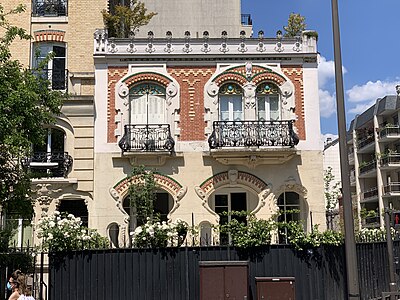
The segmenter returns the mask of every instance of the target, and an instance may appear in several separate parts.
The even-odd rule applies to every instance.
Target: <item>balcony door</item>
[[[141,124],[166,124],[165,115],[166,108],[165,99],[165,89],[160,86],[152,84],[140,84],[131,89],[130,94],[130,124],[140,125]]]
[[[240,121],[244,119],[243,112],[243,108],[242,91],[241,87],[236,84],[228,83],[223,85],[220,89],[219,94],[219,121]]]
[[[52,90],[66,90],[66,50],[65,45],[59,43],[55,44],[51,43],[37,43],[34,48],[34,57],[33,61],[34,63],[34,67],[38,67],[48,54],[53,53],[55,55],[53,59],[48,61],[43,71],[44,75],[50,81]]]

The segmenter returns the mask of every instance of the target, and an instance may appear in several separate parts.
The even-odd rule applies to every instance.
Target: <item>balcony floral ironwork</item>
[[[208,140],[209,145],[211,149],[230,147],[293,147],[298,144],[299,139],[293,129],[293,120],[288,121],[213,121],[213,131]]]
[[[32,3],[32,16],[35,17],[54,17],[67,16],[68,14],[68,1],[66,0],[33,0]]]
[[[25,167],[29,168],[31,172],[33,177],[66,177],[71,168],[73,161],[72,157],[66,152],[34,152],[31,157],[25,158],[22,162]]]
[[[138,125],[134,125],[130,124],[124,126],[124,134],[118,144],[123,152],[140,152],[173,151],[175,143],[171,135],[170,128],[170,124],[158,124]]]

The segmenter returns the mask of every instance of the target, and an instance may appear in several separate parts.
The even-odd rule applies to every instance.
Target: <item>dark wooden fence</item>
[[[189,247],[158,249],[118,249],[78,251],[51,256],[49,287],[49,300],[107,300],[130,299],[151,300],[155,299],[166,300],[200,300],[200,286],[199,261],[248,261],[249,287],[249,300],[257,300],[255,277],[294,277],[296,300],[338,300],[346,298],[346,276],[344,247],[326,247],[305,251],[297,251],[288,246],[274,245],[243,250],[232,247]],[[371,299],[379,297],[383,291],[388,291],[389,278],[386,243],[366,243],[357,245],[357,251],[360,281],[361,299]],[[395,259],[400,256],[400,242],[394,242]]]
[[[199,261],[249,261],[249,284],[250,296],[248,300],[256,299],[255,277],[295,277],[296,299],[344,299],[345,286],[344,273],[345,272],[343,247],[322,248],[311,251],[298,252],[287,246],[271,246],[269,247],[255,248],[247,251],[226,247],[187,247],[156,250],[122,249],[79,251],[69,253],[63,256],[53,256],[51,260],[50,283],[50,300],[105,300],[131,299],[150,300],[156,299],[165,300],[195,300],[200,298]]]

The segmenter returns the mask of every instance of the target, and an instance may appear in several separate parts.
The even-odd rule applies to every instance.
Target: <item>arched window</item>
[[[224,188],[217,191],[210,197],[209,204],[212,209],[220,216],[219,225],[224,225],[231,221],[232,219],[236,219],[240,222],[246,223],[246,216],[242,215],[238,216],[231,213],[234,212],[250,212],[256,208],[258,202],[258,198],[250,192],[245,190],[241,188]],[[220,234],[220,244],[228,244],[229,240],[229,236],[225,234]]]
[[[200,246],[208,246],[212,245],[212,228],[210,222],[204,221],[199,224],[200,230]]]
[[[65,177],[70,170],[72,163],[72,158],[64,151],[65,141],[65,132],[56,128],[47,128],[44,132],[42,143],[32,145],[33,155],[29,162],[29,166],[32,172],[32,176],[37,177],[49,176],[54,177]]]
[[[61,200],[61,202],[58,208],[59,211],[62,212],[69,214],[73,214],[76,218],[77,217],[81,218],[82,224],[83,226],[87,227],[88,225],[88,212],[87,207],[84,201],[85,200],[77,199],[75,200]]]
[[[119,235],[119,227],[117,223],[113,222],[108,225],[108,232],[109,238],[112,244],[115,248],[119,248],[119,239],[118,241]]]
[[[66,48],[64,43],[54,42],[40,42],[35,44],[33,55],[33,66],[38,67],[42,61],[46,58],[49,53],[53,53],[55,55],[53,59],[49,60],[43,70],[44,74],[50,82],[52,90],[67,90],[67,85],[66,54]]]
[[[160,220],[158,221],[168,221],[168,213],[172,210],[173,206],[173,200],[172,196],[168,193],[160,190],[156,192],[155,200],[153,206],[154,216]],[[133,203],[132,204],[130,198],[128,195],[123,202],[123,208],[130,217],[129,232],[133,231],[138,226],[144,225],[138,222],[136,216],[136,210]]]
[[[162,124],[166,122],[165,111],[166,111],[165,96],[165,88],[159,85],[152,83],[141,83],[136,85],[130,89],[129,103],[130,117],[129,124]]]
[[[278,206],[281,214],[278,218],[278,221],[281,222],[300,221],[300,210],[301,208],[299,195],[294,192],[284,192],[279,196],[278,201]],[[279,243],[287,244],[286,230],[279,234]]]
[[[219,91],[219,117],[220,121],[240,121],[244,119],[243,110],[243,102],[242,98],[243,96],[243,92],[240,86],[236,84],[232,83],[227,83],[222,85]]]
[[[263,83],[257,87],[256,91],[257,103],[257,116],[258,120],[263,121],[270,121],[281,120],[281,104],[279,90],[275,84],[269,83]]]

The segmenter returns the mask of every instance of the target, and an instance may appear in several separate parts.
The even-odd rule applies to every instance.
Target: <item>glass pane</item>
[[[224,121],[228,121],[229,119],[229,107],[228,109],[229,98],[226,96],[221,96],[220,99],[220,120]]]
[[[231,211],[236,211],[240,212],[241,211],[247,211],[246,193],[231,193]]]
[[[156,195],[156,199],[154,203],[154,212],[156,215],[156,216],[160,217],[160,221],[167,221],[167,216],[169,212],[169,194],[167,193],[157,193]]]
[[[242,97],[240,96],[232,96],[231,102],[232,100],[233,114],[233,118],[235,121],[239,121],[242,120]]]
[[[279,100],[277,96],[271,96],[269,97],[270,115],[270,119],[273,120],[279,120],[280,118]]]
[[[263,97],[259,97],[257,98],[258,110],[258,120],[265,121],[266,119],[266,115],[265,98]]]
[[[60,130],[55,129],[51,129],[51,149],[53,153],[58,152],[64,152],[64,132],[63,132]]]
[[[228,195],[215,195],[215,207],[220,206],[226,206],[227,208],[228,204]]]

